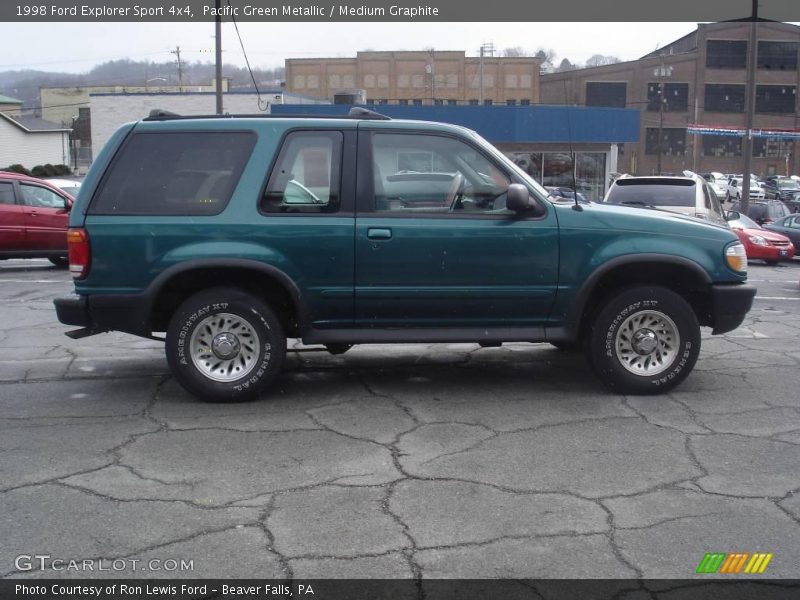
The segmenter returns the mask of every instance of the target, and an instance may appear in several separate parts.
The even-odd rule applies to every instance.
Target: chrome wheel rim
[[[256,331],[248,321],[237,315],[229,313],[219,313],[202,320],[193,331],[189,344],[190,355],[194,366],[207,378],[220,382],[236,381],[249,374],[256,366],[261,347]]]
[[[629,372],[639,376],[652,376],[660,374],[671,366],[678,354],[680,346],[680,336],[675,322],[662,312],[645,309],[626,318],[618,329],[615,340],[615,349],[617,358],[622,366]]]

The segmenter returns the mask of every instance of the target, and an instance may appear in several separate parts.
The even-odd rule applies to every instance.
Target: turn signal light
[[[732,270],[743,273],[747,273],[747,255],[744,246],[740,243],[736,243],[728,246],[725,253],[726,263]]]
[[[90,248],[88,235],[85,229],[81,228],[70,228],[67,233],[69,269],[74,279],[83,279],[88,275],[90,263]]]

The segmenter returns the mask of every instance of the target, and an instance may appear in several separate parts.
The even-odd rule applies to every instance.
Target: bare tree
[[[621,62],[619,58],[612,56],[608,56],[599,54],[595,54],[588,59],[586,63],[586,67],[593,67],[614,64]]]
[[[556,56],[554,49],[546,49],[539,47],[534,56],[541,60],[540,70],[544,72],[551,72],[555,70],[554,63]]]
[[[559,64],[559,65],[556,69],[557,72],[564,72],[574,70],[578,68],[578,66],[572,63],[565,57]]]
[[[522,57],[528,55],[523,48],[519,46],[515,46],[517,47],[513,47],[505,48],[502,52],[502,56],[507,57]]]

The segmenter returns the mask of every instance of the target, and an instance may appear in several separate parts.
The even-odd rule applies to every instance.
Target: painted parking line
[[[791,301],[800,301],[800,297],[794,297],[772,296],[756,296],[754,300],[776,300],[780,301],[784,300]]]
[[[59,280],[40,280],[6,279],[0,279],[0,283],[69,283],[69,281]]]

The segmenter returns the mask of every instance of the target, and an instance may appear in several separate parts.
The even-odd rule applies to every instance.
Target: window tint
[[[376,133],[373,137],[373,168],[376,211],[458,214],[505,213],[505,193],[510,183],[508,176],[483,154],[462,141],[433,135],[389,134]]]
[[[237,184],[257,138],[252,132],[188,132],[142,133],[135,134],[126,142],[90,207],[90,214],[209,215],[217,214],[225,208]]]
[[[675,180],[669,184],[659,180],[631,180],[620,179],[610,189],[606,202],[613,204],[661,206],[677,206],[692,207],[696,206],[696,189],[694,181],[688,180]]]
[[[15,204],[15,200],[13,188],[13,184],[9,182],[0,182],[0,204]]]
[[[341,164],[342,133],[337,131],[317,132],[303,131],[289,134],[286,138],[270,177],[261,204],[261,209],[266,212],[298,213],[303,212],[332,212],[339,209],[339,187]]]
[[[31,207],[42,208],[51,208],[62,209],[66,207],[66,202],[64,198],[49,189],[34,185],[22,184],[21,187],[23,204]]]

